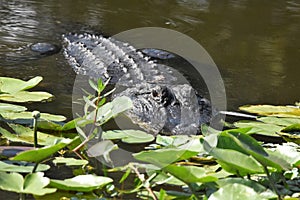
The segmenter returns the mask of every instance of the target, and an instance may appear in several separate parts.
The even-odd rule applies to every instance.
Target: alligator
[[[211,119],[215,116],[217,112],[211,105],[210,101],[198,94],[189,83],[181,83],[176,75],[177,71],[173,68],[169,66],[155,62],[151,57],[166,59],[174,55],[158,50],[148,50],[144,51],[136,49],[128,43],[122,42],[110,37],[107,38],[100,35],[94,35],[86,33],[82,34],[69,33],[62,36],[63,40],[63,53],[68,62],[77,74],[86,75],[96,79],[100,78],[104,81],[108,80],[110,84],[117,84],[125,88],[113,95],[112,98],[119,96],[127,96],[133,101],[133,108],[129,110],[125,113],[133,122],[152,134],[162,133],[175,135],[182,134],[198,134],[200,125],[210,123]]]

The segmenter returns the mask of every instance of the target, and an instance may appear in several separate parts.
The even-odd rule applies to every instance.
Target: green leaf
[[[250,113],[254,113],[265,116],[269,116],[286,117],[300,118],[300,109],[296,107],[284,106],[263,105],[262,105],[249,105],[245,106],[239,107],[240,110],[245,111]]]
[[[3,118],[11,120],[22,119],[32,119],[32,112],[20,112],[16,113],[10,112],[5,112],[7,113],[2,113],[0,114],[4,117]],[[61,115],[57,115],[46,113],[40,113],[40,118],[45,120],[56,121],[58,122],[66,120],[66,117],[65,117]]]
[[[12,172],[27,173],[31,173],[34,167],[32,164],[32,166],[28,166],[12,164],[8,164],[4,162],[0,161],[0,171],[7,172]],[[37,171],[45,171],[49,169],[50,167],[49,165],[41,164],[39,164],[36,170]]]
[[[265,197],[269,199],[270,198],[277,198],[277,195],[273,192],[257,182],[252,180],[241,178],[231,178],[229,177],[225,179],[221,179],[217,181],[217,185],[218,184],[220,188],[225,186],[229,184],[234,184],[234,183],[243,185],[247,186],[251,188],[256,192]]]
[[[80,175],[73,178],[62,180],[58,180],[52,179],[50,183],[50,186],[53,187],[63,190],[79,191],[84,192],[88,192],[92,191],[96,189],[99,189],[108,184],[114,181],[111,178],[99,176],[91,175]]]
[[[232,132],[230,131],[228,132],[235,142],[237,144],[241,147],[250,155],[251,155],[264,166],[270,166],[275,168],[280,171],[283,169],[289,169],[289,164],[283,160],[273,160],[275,159],[270,157],[270,156],[264,149],[255,139],[248,135],[236,132]]]
[[[157,135],[156,139],[156,143],[163,146],[171,146],[173,144],[174,138],[173,138],[169,136]]]
[[[56,157],[53,161],[54,164],[67,164],[65,165],[70,166],[85,165],[89,163],[87,162],[89,161],[80,159],[68,158],[60,157]]]
[[[299,145],[300,145],[300,124],[295,124],[291,125],[283,129],[280,132],[276,133],[283,137],[286,141],[291,142],[293,142]]]
[[[256,199],[263,200],[267,200],[267,198],[262,197],[259,193],[255,192],[255,190],[245,185],[240,184],[236,183],[232,183],[234,184],[228,184],[223,187],[222,187],[217,191],[211,195],[208,199],[209,200],[225,200],[223,199],[230,200],[252,200]]]
[[[98,92],[98,88],[93,80],[89,79],[89,81],[88,81],[90,86],[96,91]]]
[[[258,120],[268,124],[274,124],[280,126],[289,126],[293,124],[298,124],[296,123],[300,124],[300,119],[296,118],[291,118],[283,117],[285,118],[280,117],[282,118],[276,117],[260,117],[256,120]]]
[[[300,165],[300,157],[299,146],[295,144],[291,143],[285,143],[281,145],[276,145],[276,148],[266,150],[270,156],[270,158],[273,161],[277,163],[283,163],[287,169],[291,169]]]
[[[104,140],[95,144],[88,149],[88,155],[91,157],[104,156],[105,158],[109,158],[109,153],[114,150],[118,149],[118,146],[111,141],[109,140]]]
[[[205,169],[200,167],[192,166],[180,166],[176,165],[172,164],[174,165],[169,165],[162,169],[164,170],[164,171],[169,173],[173,175],[173,176],[186,183],[207,182],[211,182],[219,180],[215,177],[207,175]]]
[[[257,134],[269,136],[276,137],[280,137],[275,133],[279,131],[284,127],[273,124],[268,124],[260,122],[246,121],[238,121],[240,122],[235,122],[234,125],[235,126],[239,128],[246,128],[248,127],[252,129],[247,133],[250,134]]]
[[[170,164],[180,160],[184,160],[189,158],[198,154],[198,152],[196,152],[184,149],[174,149],[168,148],[170,149],[164,149],[154,150],[144,151],[134,154],[133,155],[135,159],[142,161],[153,164],[160,167],[164,167]]]
[[[53,188],[44,188],[49,184],[50,180],[49,178],[42,176],[45,175],[41,172],[39,172],[35,173],[26,175],[24,180],[22,175],[17,173],[10,173],[0,172],[0,188],[3,190],[10,191],[18,193],[32,194],[35,195],[43,195],[55,192],[57,190]]]
[[[0,128],[0,132],[2,135],[2,137],[4,137],[11,141],[16,142],[22,142],[32,144],[34,143],[34,137],[33,130],[27,127],[15,124],[8,124],[16,133],[17,134],[12,133],[1,127]],[[62,137],[58,137],[43,133],[38,131],[38,144],[41,145],[51,145],[55,144],[62,139],[64,139]]]
[[[19,91],[13,94],[0,94],[0,100],[10,102],[21,102],[19,103],[26,102],[38,102],[42,101],[47,100],[53,97],[53,95],[47,92],[39,92],[37,91],[33,92],[23,91]]]
[[[102,138],[105,139],[113,140],[116,139],[121,139],[122,142],[127,143],[145,143],[150,142],[154,140],[154,136],[143,131],[139,130],[113,130],[109,131],[106,131],[102,133]]]
[[[222,166],[223,169],[230,173],[231,173],[243,176],[249,174],[264,173],[263,166],[251,156],[249,155],[244,154],[234,150],[228,149],[224,149],[214,148],[208,153],[211,155],[215,158],[216,158],[218,163]]]
[[[5,103],[0,103],[0,115],[2,115],[2,113],[11,112],[21,112],[27,110],[27,108],[23,106],[16,105]]]
[[[24,151],[16,155],[15,157],[11,158],[11,160],[15,160],[33,162],[38,163],[53,155],[55,153],[61,149],[65,147],[76,139],[78,138],[76,138],[72,140],[70,139],[65,139],[61,140],[56,144],[54,145],[41,148],[34,149],[32,150]]]
[[[97,116],[97,122],[101,123],[99,124],[103,124],[106,122],[110,119],[127,110],[132,108],[133,105],[132,102],[129,97],[121,96],[123,97],[117,97],[111,102],[105,104],[98,109]],[[94,119],[95,112],[94,110],[87,118],[88,119]]]
[[[1,85],[0,91],[4,93],[14,94],[17,92],[29,89],[35,86],[40,82],[41,82],[43,78],[39,76],[38,76],[26,81],[25,81],[18,79],[7,77],[0,77],[0,81]]]

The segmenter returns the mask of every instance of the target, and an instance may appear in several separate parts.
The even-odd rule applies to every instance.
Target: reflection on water
[[[299,82],[300,24],[300,3],[296,0],[285,1],[281,0],[268,1],[248,0],[191,0],[143,1],[133,0],[129,2],[120,0],[112,1],[107,0],[103,1],[91,0],[86,1],[72,0],[61,1],[57,0],[51,1],[16,0],[8,1],[0,0],[0,75],[17,77],[27,79],[32,76],[41,75],[45,78],[42,88],[56,94],[56,100],[49,105],[41,105],[41,109],[50,112],[54,106],[59,108],[59,112],[71,116],[71,96],[74,74],[60,54],[40,59],[33,59],[28,49],[28,45],[37,42],[50,42],[60,44],[60,34],[71,31],[76,32],[86,31],[111,35],[133,28],[151,26],[169,28],[186,34],[204,46],[216,63],[222,73],[227,91],[229,109],[236,109],[239,105],[257,103],[291,104],[299,99]]]

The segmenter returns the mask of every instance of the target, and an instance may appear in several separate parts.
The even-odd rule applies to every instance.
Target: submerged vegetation
[[[1,135],[0,188],[4,190],[19,193],[21,199],[26,199],[28,194],[32,195],[37,199],[122,199],[130,198],[151,199],[206,199],[210,200],[251,199],[284,199],[295,200],[300,198],[300,114],[299,103],[294,106],[276,106],[262,105],[241,107],[242,111],[258,114],[257,120],[248,121],[238,121],[228,125],[224,131],[215,130],[208,126],[201,126],[202,135],[154,136],[139,130],[102,130],[102,125],[119,114],[132,107],[130,99],[126,97],[119,97],[110,102],[105,101],[110,92],[103,94],[106,84],[99,81],[95,83],[90,80],[90,86],[95,90],[97,94],[86,94],[81,101],[83,105],[83,114],[65,124],[65,116],[27,111],[27,107],[14,104],[19,102],[47,101],[53,98],[51,94],[44,92],[32,92],[28,91],[41,81],[42,77],[36,77],[27,81],[4,77],[0,77],[0,100],[7,103],[0,103],[0,113],[1,121],[0,131]],[[135,159],[121,166],[116,166],[111,154],[118,151],[121,144],[144,144],[143,149],[129,154]],[[73,177],[62,177],[58,179],[52,176],[49,171],[59,170],[58,166],[67,166],[73,172]],[[275,139],[279,144],[274,144],[255,139],[262,137]],[[96,166],[96,159],[103,163],[102,167]]]

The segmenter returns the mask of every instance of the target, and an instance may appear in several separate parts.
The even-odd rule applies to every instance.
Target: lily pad
[[[32,92],[24,91],[19,91],[13,94],[0,94],[0,100],[10,102],[38,102],[46,100],[48,100],[53,97],[53,95],[47,92],[42,92],[36,91]]]
[[[26,112],[20,112],[16,113],[8,112],[1,113],[2,117],[9,120],[24,119],[32,119],[32,112],[28,112],[28,111]],[[45,120],[56,121],[63,121],[67,118],[61,115],[57,115],[46,113],[40,113],[40,118]]]
[[[0,103],[0,115],[2,115],[2,113],[11,112],[21,112],[27,110],[27,108],[23,106],[16,105],[5,103]]]
[[[33,171],[34,165],[28,166],[12,164],[10,164],[0,161],[0,171],[7,172],[12,172],[27,173],[31,173]],[[37,171],[45,171],[49,169],[50,167],[49,165],[43,164],[39,164],[36,170]]]
[[[300,124],[295,124],[291,125],[283,129],[279,132],[277,133],[281,136],[287,141],[289,142],[293,142],[299,145],[300,145]]]
[[[139,130],[113,130],[111,131],[106,131],[102,133],[102,138],[104,139],[108,139],[112,140],[117,139],[121,139],[122,142],[127,143],[145,143],[153,141],[155,139],[154,136],[143,131]]]
[[[133,155],[135,159],[142,161],[153,164],[159,167],[164,167],[177,161],[187,159],[198,154],[198,152],[191,151],[186,149],[179,149],[167,148],[169,149],[164,149],[154,150],[144,151],[134,154]]]
[[[58,180],[52,179],[50,185],[52,187],[54,187],[63,190],[79,191],[84,192],[88,192],[92,191],[96,189],[100,189],[104,186],[114,181],[110,178],[101,176],[89,175],[79,175],[73,178],[62,180]]]
[[[223,187],[222,187],[217,191],[211,195],[208,199],[209,200],[225,200],[223,199],[230,200],[242,200],[240,199],[247,200],[251,200],[256,199],[263,200],[267,200],[267,198],[265,198],[258,193],[253,189],[252,188],[242,184],[234,183],[232,184],[228,184]]]
[[[281,126],[289,126],[295,124],[300,124],[300,119],[298,118],[291,118],[283,117],[285,118],[280,117],[282,118],[276,117],[259,117],[257,120],[261,121],[268,124],[273,124]]]
[[[42,81],[43,78],[39,76],[38,76],[26,81],[25,81],[18,79],[7,77],[0,77],[0,92],[3,93],[15,94],[17,92],[29,89],[35,87],[38,83]]]
[[[216,177],[207,175],[205,169],[200,167],[192,166],[183,166],[173,165],[175,164],[167,166],[163,169],[163,170],[173,175],[173,176],[186,183],[205,182],[211,182],[219,180]]]
[[[9,124],[9,127],[11,127],[13,131],[14,130],[16,134],[12,133],[1,127],[0,128],[0,132],[2,135],[2,137],[4,137],[11,141],[16,142],[22,142],[30,144],[34,144],[34,137],[33,130],[27,127],[15,124]],[[58,137],[40,132],[38,130],[38,144],[41,145],[52,145],[57,143],[57,141],[59,141],[63,139],[62,137]]]
[[[280,131],[283,127],[278,125],[272,124],[268,124],[260,122],[252,121],[237,121],[239,122],[235,122],[234,125],[235,126],[239,128],[251,128],[251,130],[247,133],[250,134],[256,134],[269,136],[276,137],[280,137],[276,133]]]
[[[69,144],[75,140],[67,139],[62,139],[64,140],[60,140],[57,144],[50,146],[35,149],[22,152],[16,155],[15,157],[11,158],[11,160],[25,161],[38,163],[53,155],[55,153],[61,149],[65,147]]]
[[[264,105],[249,105],[245,106],[239,107],[239,109],[246,112],[258,114],[264,116],[270,116],[285,117],[300,118],[300,108],[288,106],[282,106]]]
[[[72,158],[56,157],[53,161],[54,164],[66,164],[67,166],[71,166],[84,165],[88,164],[88,161],[86,160]]]
[[[57,190],[54,188],[45,188],[50,182],[50,178],[44,177],[44,173],[40,172],[35,173],[26,175],[24,179],[21,174],[15,173],[10,173],[0,172],[0,188],[3,190],[10,191],[18,193],[32,194],[35,195],[44,195],[46,194],[55,192]]]

